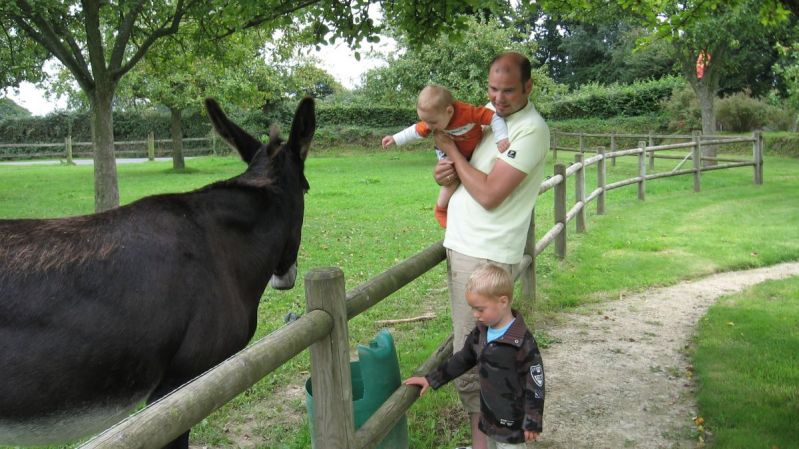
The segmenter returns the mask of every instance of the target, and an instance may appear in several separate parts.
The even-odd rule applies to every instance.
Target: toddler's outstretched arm
[[[421,387],[420,397],[425,394],[429,387],[429,383],[425,377],[416,376],[408,379],[403,382],[406,385],[415,385]]]
[[[384,149],[387,148],[396,143],[394,137],[390,135],[386,135],[382,140],[382,146]]]

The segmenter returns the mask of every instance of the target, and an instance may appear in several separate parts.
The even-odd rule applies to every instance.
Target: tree
[[[290,68],[290,72],[286,79],[286,88],[287,94],[291,97],[297,97],[310,96],[321,99],[340,92],[344,90],[343,86],[329,73],[315,65],[314,61],[305,61]]]
[[[388,66],[370,70],[364,76],[362,92],[368,101],[381,104],[404,104],[413,105],[420,90],[429,83],[440,84],[450,89],[459,100],[482,105],[486,100],[486,73],[491,60],[502,51],[515,50],[527,55],[535,54],[535,43],[527,39],[527,35],[511,27],[501,25],[497,19],[482,20],[472,17],[466,20],[467,27],[457,39],[445,33],[429,43],[396,52],[387,56]],[[545,87],[553,83],[540,69],[534,72],[535,95],[541,94]],[[398,48],[404,48],[404,41],[400,38]]]
[[[373,40],[384,25],[409,32],[409,42],[419,43],[442,31],[456,30],[462,27],[462,14],[472,12],[475,7],[508,8],[508,0],[451,0],[423,2],[403,2],[368,0],[308,0],[289,2],[282,0],[222,0],[215,2],[199,0],[120,0],[114,3],[95,0],[4,0],[0,5],[0,62],[0,87],[18,84],[21,80],[40,81],[46,77],[41,67],[50,56],[58,59],[71,73],[90,102],[94,149],[95,207],[98,211],[116,207],[119,201],[113,143],[112,103],[121,79],[134,68],[156,42],[178,32],[184,22],[191,20],[199,24],[197,39],[222,38],[247,28],[258,28],[270,33],[280,29],[294,30],[299,24],[302,28],[299,37],[316,42],[344,39],[353,46],[365,39]],[[368,15],[371,4],[381,4],[386,21],[379,25]]]
[[[233,104],[246,108],[258,108],[269,100],[273,100],[281,96],[282,82],[277,70],[267,66],[260,51],[263,46],[263,39],[255,32],[241,32],[210,45],[204,45],[193,38],[195,25],[188,23],[177,33],[158,42],[120,84],[119,96],[131,100],[140,99],[152,105],[162,105],[170,111],[170,133],[172,141],[173,169],[184,170],[182,112],[188,108],[200,109],[204,97],[212,96],[226,104]]]
[[[32,114],[28,110],[23,107],[18,105],[12,100],[8,98],[0,98],[0,121],[7,119],[14,118],[21,118],[28,117]]]

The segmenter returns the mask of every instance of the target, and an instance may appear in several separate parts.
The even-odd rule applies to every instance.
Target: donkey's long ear
[[[213,125],[218,134],[231,146],[238,151],[244,161],[249,164],[257,151],[261,147],[262,143],[227,118],[221,108],[216,101],[208,97],[205,101],[205,105]]]
[[[307,156],[311,141],[314,135],[316,123],[315,116],[314,100],[310,97],[305,97],[300,103],[298,107],[293,120],[288,144],[293,151],[298,151],[301,159],[304,160]]]

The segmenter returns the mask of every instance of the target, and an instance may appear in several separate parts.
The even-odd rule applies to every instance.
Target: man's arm
[[[525,178],[527,174],[498,159],[490,173],[486,174],[474,168],[457,149],[451,138],[443,133],[435,133],[436,146],[447,154],[449,160],[451,160],[458,177],[471,196],[486,210],[492,210],[501,204]],[[445,185],[452,181],[445,179],[439,179],[437,171],[436,181]]]

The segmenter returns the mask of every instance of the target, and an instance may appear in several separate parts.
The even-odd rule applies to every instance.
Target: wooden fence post
[[[522,297],[531,301],[534,305],[536,293],[536,282],[535,267],[536,263],[535,244],[535,208],[534,206],[532,213],[530,224],[528,230],[524,253],[531,256],[531,262],[527,268],[520,274],[521,290]]]
[[[763,141],[764,143],[762,132],[758,131],[753,134],[755,140],[753,144],[754,175],[754,183],[757,185],[763,185]]]
[[[605,195],[606,173],[606,168],[605,147],[599,147],[598,151],[601,156],[597,164],[597,187],[601,189],[597,197],[597,215],[603,215],[605,212]]]
[[[312,391],[314,403],[314,439],[317,449],[351,449],[355,431],[353,411],[351,369],[349,355],[346,296],[343,272],[338,267],[311,270],[305,277],[306,306],[308,311],[320,309],[328,313],[333,319],[333,327],[331,333],[310,346]]]
[[[576,216],[576,233],[584,233],[586,228],[585,211],[585,169],[583,165],[584,158],[584,154],[575,154],[575,162],[581,165],[575,174],[575,202],[580,202],[582,205]]]
[[[558,151],[557,142],[557,132],[553,133],[552,134],[552,140],[551,147],[553,154],[553,161],[557,161],[557,149]]]
[[[639,179],[638,184],[638,199],[643,201],[645,198],[645,186],[646,166],[645,162],[646,152],[647,146],[645,141],[639,141],[639,147],[641,148],[641,152],[638,159],[638,175]]]
[[[154,132],[150,131],[148,135],[147,140],[147,148],[148,160],[152,161],[155,160],[155,151],[154,136]]]
[[[74,161],[73,160],[73,152],[72,139],[71,135],[68,135],[65,139],[66,162],[69,165],[75,165]]]
[[[566,205],[566,185],[567,181],[566,174],[566,167],[562,164],[555,164],[554,171],[555,176],[562,175],[562,180],[554,186],[554,214],[555,222],[561,224],[562,228],[555,239],[555,246],[556,254],[559,259],[564,259],[566,254],[566,236],[567,232],[566,223],[566,216],[567,212]]]
[[[655,152],[653,151],[648,153],[649,161],[649,169],[654,172],[654,164]],[[649,130],[648,137],[648,147],[653,147],[654,145],[653,132]]]
[[[701,147],[701,133],[698,131],[694,131],[693,134],[694,145],[692,151],[692,156],[694,175],[693,173],[694,183],[694,192],[700,192],[701,188],[701,156],[702,152]]]
[[[617,149],[616,135],[616,131],[612,131],[611,135],[610,152],[615,152]],[[612,166],[616,166],[616,158],[614,155],[612,158]]]
[[[583,133],[579,133],[578,137],[579,145],[579,153],[582,154],[583,154],[584,150],[584,135]]]

